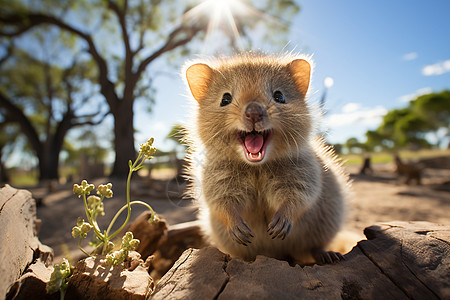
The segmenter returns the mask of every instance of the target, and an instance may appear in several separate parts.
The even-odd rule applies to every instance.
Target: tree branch
[[[151,62],[163,54],[176,48],[184,45],[191,41],[198,32],[201,31],[201,27],[186,27],[181,25],[170,33],[168,38],[165,44],[157,50],[142,61],[137,70],[135,75],[139,78],[142,73]],[[176,39],[178,35],[185,33],[186,37],[177,41]]]
[[[132,76],[133,62],[133,57],[134,55],[130,45],[130,38],[127,30],[126,23],[126,19],[125,17],[127,12],[128,6],[128,1],[124,1],[124,6],[122,10],[119,7],[114,1],[108,0],[108,6],[117,16],[122,34],[122,38],[124,43],[125,53],[125,75],[124,79],[125,85],[124,94],[124,98],[129,99],[131,94],[134,87],[131,83],[131,89],[129,84],[127,84],[130,80]]]
[[[51,128],[51,123],[54,118],[53,111],[54,92],[53,81],[51,72],[49,64],[46,61],[43,65],[45,81],[45,87],[47,94],[48,103],[46,106],[48,116],[45,129],[46,130],[46,134],[47,138],[50,134]]]
[[[87,43],[88,47],[88,52],[91,54],[99,69],[99,81],[101,88],[101,92],[104,96],[111,107],[116,107],[119,103],[119,98],[115,90],[114,84],[108,79],[108,67],[106,61],[99,53],[91,36],[53,16],[41,14],[31,13],[25,16],[19,15],[0,16],[0,23],[14,25],[22,24],[22,27],[15,32],[11,33],[0,32],[0,36],[6,36],[13,37],[18,36],[37,26],[44,24],[50,24],[72,33],[79,37]]]
[[[133,56],[134,56],[144,48],[144,38],[146,30],[145,29],[144,22],[145,14],[143,9],[140,9],[139,12],[139,19],[137,23],[139,24],[139,35],[138,44],[137,48],[133,51]]]
[[[72,123],[72,127],[73,126],[91,125],[93,126],[98,125],[103,122],[103,121],[110,113],[110,111],[107,112],[102,115],[97,121],[94,121],[90,118],[93,118],[99,115],[100,114],[100,110],[99,110],[95,113],[79,116],[77,116],[73,119],[79,120],[79,121]],[[82,121],[78,119],[87,118],[91,120]]]
[[[15,120],[21,127],[23,132],[27,137],[30,143],[31,147],[35,150],[38,157],[41,157],[42,153],[42,145],[38,134],[28,118],[23,112],[21,108],[17,107],[7,96],[0,92],[0,107],[2,107],[6,110],[7,114],[6,119],[11,120]]]
[[[8,46],[6,51],[7,51],[5,55],[0,59],[0,66],[6,62],[12,55],[13,54],[13,50],[14,46],[12,42],[11,42],[9,46]]]

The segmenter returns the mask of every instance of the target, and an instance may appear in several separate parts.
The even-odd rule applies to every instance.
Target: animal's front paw
[[[283,216],[282,215],[281,211],[278,211],[274,216],[268,226],[268,227],[267,231],[272,238],[272,239],[279,238],[283,240],[284,240],[287,235],[291,232],[292,226],[292,222],[287,218]]]
[[[246,222],[241,218],[240,218],[233,224],[228,227],[228,231],[232,239],[236,242],[245,246],[246,246],[251,243],[251,238],[253,238],[253,234]]]
[[[321,264],[330,264],[345,260],[344,256],[341,253],[332,251],[326,251],[322,249],[316,249],[312,251],[312,255],[316,262],[316,263]]]

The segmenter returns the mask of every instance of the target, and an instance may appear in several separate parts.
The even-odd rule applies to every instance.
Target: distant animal
[[[373,170],[371,166],[371,158],[369,157],[365,157],[363,163],[363,165],[360,170],[360,174],[364,175],[371,174],[369,175],[373,174]]]
[[[409,185],[412,180],[415,180],[416,184],[419,185],[421,184],[421,180],[422,176],[423,166],[419,165],[420,164],[408,163],[404,163],[399,156],[400,155],[396,155],[395,154],[394,159],[396,166],[396,170],[395,172],[400,176],[405,177],[405,183]]]

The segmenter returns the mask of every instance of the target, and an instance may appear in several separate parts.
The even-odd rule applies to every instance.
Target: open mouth
[[[266,152],[266,148],[271,139],[273,134],[273,130],[266,130],[261,132],[254,130],[250,132],[246,132],[242,131],[238,132],[238,138],[243,148],[246,157],[248,161],[253,162],[259,162],[263,160]]]

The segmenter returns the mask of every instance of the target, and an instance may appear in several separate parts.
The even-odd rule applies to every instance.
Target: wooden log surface
[[[331,265],[318,266],[292,267],[286,262],[260,256],[253,262],[246,262],[237,258],[231,258],[212,247],[186,250],[170,270],[164,275],[155,288],[152,299],[412,299],[450,299],[450,227],[424,222],[392,222],[375,225],[365,229],[367,239],[359,242],[345,257],[345,261]]]
[[[287,262],[260,256],[253,262],[246,262],[237,258],[232,258],[212,247],[186,250],[170,269],[171,264],[186,247],[203,247],[200,228],[196,222],[167,227],[162,220],[159,224],[148,225],[148,216],[143,217],[136,222],[135,230],[144,243],[141,251],[149,255],[153,252],[153,274],[157,271],[164,275],[158,283],[151,299],[335,299],[450,299],[450,227],[424,222],[393,222],[378,224],[365,229],[366,240],[361,241],[345,256],[346,260],[336,264],[320,266],[299,266],[291,267]],[[0,189],[0,276],[0,296],[4,295],[11,284],[27,269],[40,258],[44,262],[51,261],[51,249],[40,244],[36,236],[35,204],[29,192],[6,186]],[[16,290],[25,294],[26,285],[19,282]],[[49,271],[45,269],[44,275],[41,281],[43,286],[48,279]],[[153,242],[145,243],[146,237]]]
[[[52,259],[53,253],[52,249],[41,244],[37,238],[36,213],[36,204],[29,191],[16,189],[6,185],[0,188],[0,286],[0,297],[4,297],[9,288],[22,274],[28,266],[39,258],[46,263],[50,263]]]

